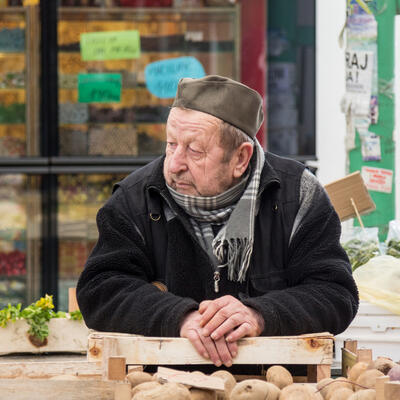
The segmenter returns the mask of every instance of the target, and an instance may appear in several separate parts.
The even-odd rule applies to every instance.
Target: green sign
[[[83,61],[115,60],[126,59],[134,59],[140,57],[140,38],[138,30],[129,30],[125,31],[119,31],[101,32],[85,33],[81,34],[80,38],[81,56]]]
[[[121,98],[121,91],[122,81],[121,74],[107,73],[96,73],[92,74],[78,74],[78,94],[79,92],[78,100],[82,103],[99,103],[120,102]]]

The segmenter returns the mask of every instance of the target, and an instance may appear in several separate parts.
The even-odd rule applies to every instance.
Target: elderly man
[[[263,120],[262,100],[258,93],[241,83],[219,76],[208,76],[200,79],[181,79],[166,127],[166,154],[132,174],[116,185],[112,196],[98,212],[99,239],[88,260],[77,287],[78,301],[87,325],[97,330],[126,332],[151,336],[186,336],[199,353],[217,365],[230,366],[237,352],[237,340],[246,336],[271,335],[290,335],[326,331],[336,334],[344,331],[355,315],[358,307],[358,295],[347,257],[339,243],[340,222],[324,190],[313,175],[300,163],[263,152],[255,136]]]

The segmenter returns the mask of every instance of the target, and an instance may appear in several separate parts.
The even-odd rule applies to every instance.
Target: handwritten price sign
[[[147,89],[154,95],[160,98],[171,98],[175,97],[178,83],[181,78],[200,78],[205,76],[205,72],[201,63],[195,57],[178,57],[154,62],[147,65],[145,69],[145,77]]]
[[[126,31],[119,31],[101,32],[85,33],[81,34],[80,38],[81,56],[83,61],[121,60],[122,59],[134,59],[140,57],[140,40],[139,31],[135,30],[128,30]]]
[[[78,74],[78,94],[79,92],[78,100],[82,103],[99,103],[120,102],[121,98],[121,93],[122,81],[121,74],[113,74],[102,73],[98,74]]]

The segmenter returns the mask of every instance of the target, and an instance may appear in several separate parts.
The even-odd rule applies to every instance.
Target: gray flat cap
[[[259,93],[243,84],[228,78],[216,75],[210,75],[199,79],[184,78],[179,81],[178,86],[177,93],[172,107],[182,107],[210,114],[242,130],[249,136],[254,139],[263,121],[264,117],[262,107],[263,101]]]

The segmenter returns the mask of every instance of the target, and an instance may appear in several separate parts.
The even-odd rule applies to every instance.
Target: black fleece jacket
[[[222,273],[218,295],[213,291],[213,264],[197,240],[185,212],[174,202],[166,188],[162,170],[164,156],[131,174],[115,186],[113,195],[99,211],[97,217],[99,239],[88,260],[78,282],[77,291],[78,302],[88,327],[102,331],[114,331],[154,336],[179,336],[180,323],[187,312],[197,309],[199,302],[229,294],[238,298],[246,305],[258,310],[266,321],[263,335],[291,335],[327,331],[337,334],[345,330],[356,314],[358,307],[358,292],[352,276],[348,258],[339,243],[340,222],[323,188],[300,163],[267,153],[259,190],[259,206],[255,224],[255,241],[252,259],[244,284],[230,281]],[[153,284],[154,280],[162,283],[168,287],[168,292],[162,292]]]

